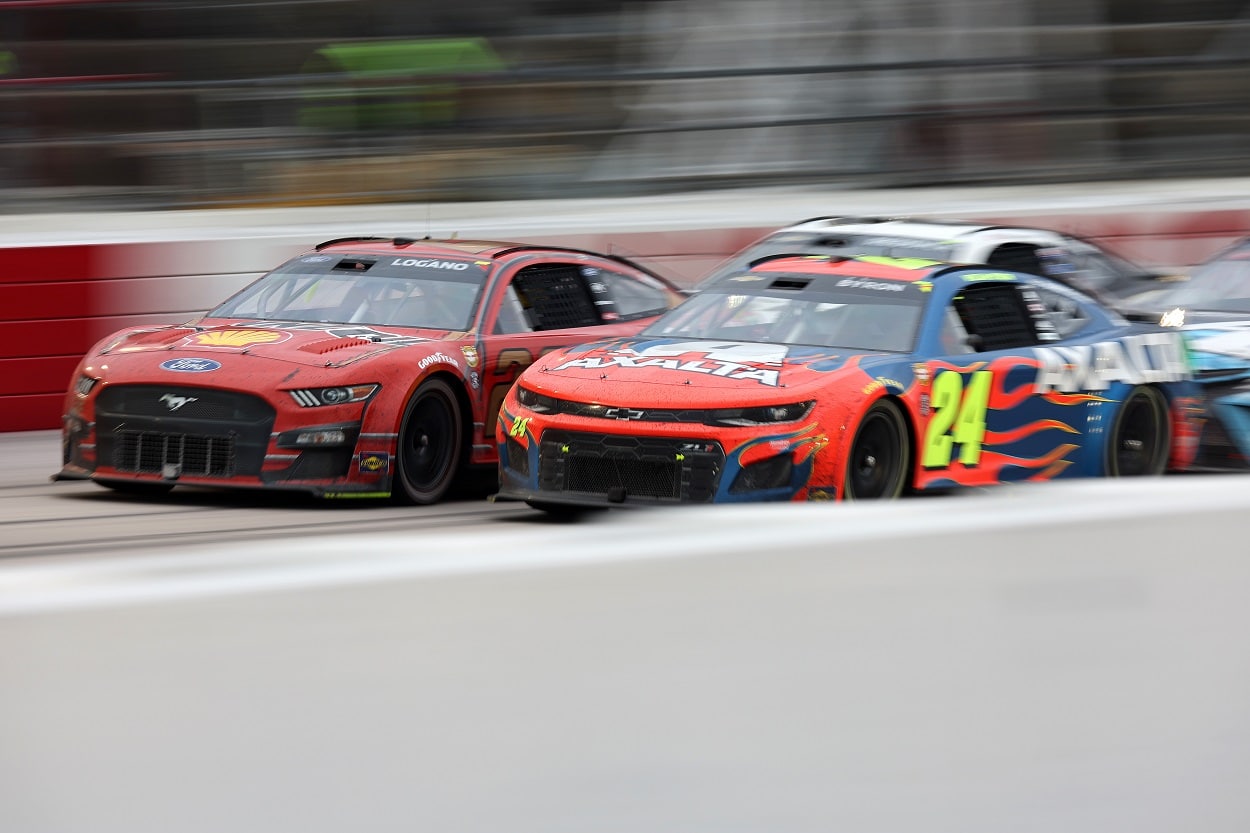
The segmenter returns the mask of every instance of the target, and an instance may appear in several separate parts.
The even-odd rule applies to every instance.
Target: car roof
[[[594,257],[624,265],[659,281],[674,291],[680,291],[675,283],[642,264],[620,255],[570,247],[509,241],[444,238],[388,236],[351,236],[324,241],[314,247],[317,252],[329,251],[383,256],[396,254],[423,255],[434,257],[458,256],[492,260],[514,254],[539,253]]]
[[[988,236],[996,240],[1047,243],[1060,239],[1064,236],[1055,231],[1017,226],[1008,226],[959,220],[904,218],[877,218],[824,217],[805,220],[788,226],[778,232],[840,232],[850,235],[872,235],[938,242],[946,242],[974,236]]]
[[[560,247],[504,241],[459,239],[441,239],[422,237],[355,236],[338,238],[320,243],[315,247],[318,252],[329,249],[382,254],[392,254],[399,250],[409,253],[423,252],[427,253],[492,258],[510,251],[532,250],[537,251],[563,251],[602,257],[600,253]]]
[[[795,275],[807,277],[837,279],[853,278],[914,283],[920,281],[930,281],[944,273],[954,271],[964,272],[968,270],[986,271],[986,267],[947,263],[928,260],[866,256],[810,255],[779,254],[756,261],[753,265],[717,278],[709,287],[739,285],[751,281],[751,276],[774,275]]]

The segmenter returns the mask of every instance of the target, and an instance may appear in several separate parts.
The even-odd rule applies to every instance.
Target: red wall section
[[[181,322],[213,305],[273,266],[324,239],[325,235],[294,233],[275,237],[227,237],[211,240],[82,244],[0,248],[5,266],[0,271],[0,432],[59,428],[63,396],[79,358],[97,341],[126,326]],[[1146,266],[1179,267],[1197,263],[1250,231],[1250,210],[1209,210],[1179,206],[1175,211],[1017,214],[973,218],[982,221],[1060,229],[1092,239]],[[767,233],[770,227],[736,226],[675,231],[614,233],[606,232],[525,236],[526,241],[606,251],[634,259],[688,287],[720,261]]]

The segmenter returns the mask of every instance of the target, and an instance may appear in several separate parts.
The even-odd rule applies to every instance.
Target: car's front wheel
[[[874,404],[861,420],[852,442],[844,479],[844,497],[848,500],[883,499],[897,498],[902,494],[907,483],[910,454],[906,425],[899,407],[890,401],[883,399]]]
[[[401,502],[423,505],[437,503],[447,494],[459,470],[464,444],[464,429],[459,401],[451,385],[440,379],[430,379],[419,387],[407,404],[401,423],[394,495]]]
[[[1114,477],[1160,475],[1165,470],[1171,450],[1171,430],[1167,400],[1156,387],[1140,386],[1132,389],[1125,398],[1116,415],[1112,432],[1109,439],[1107,475]]]

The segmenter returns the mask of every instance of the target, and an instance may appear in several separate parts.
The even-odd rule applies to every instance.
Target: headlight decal
[[[313,389],[293,389],[288,392],[298,405],[305,408],[338,405],[366,401],[381,387],[376,384],[364,384],[362,385],[338,386]]]

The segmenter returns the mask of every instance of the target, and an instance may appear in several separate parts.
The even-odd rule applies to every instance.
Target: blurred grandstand
[[[0,0],[0,211],[118,210],[634,195],[747,185],[883,186],[970,183],[1029,183],[1137,178],[1250,175],[1250,2],[1243,0],[695,0],[480,0],[458,4],[397,0]]]

